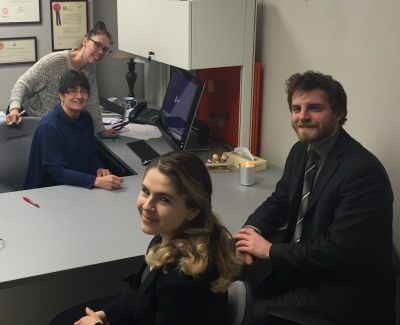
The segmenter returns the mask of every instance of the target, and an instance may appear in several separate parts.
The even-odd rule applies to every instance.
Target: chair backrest
[[[251,323],[253,312],[253,301],[252,297],[251,288],[247,282],[238,280],[232,283],[228,288],[228,309],[229,325],[247,325]]]
[[[24,181],[29,161],[29,157],[32,138],[40,118],[36,117],[24,117],[22,123],[16,126],[7,126],[4,120],[0,120],[0,193],[14,191],[23,189]]]

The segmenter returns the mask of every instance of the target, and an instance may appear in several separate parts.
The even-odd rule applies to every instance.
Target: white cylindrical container
[[[240,171],[240,181],[241,185],[247,186],[251,186],[255,184],[255,163],[253,162],[242,162],[239,167]]]

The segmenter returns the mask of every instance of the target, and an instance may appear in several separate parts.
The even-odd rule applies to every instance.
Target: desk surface
[[[76,268],[142,255],[146,249],[151,238],[140,231],[139,216],[136,207],[136,198],[141,187],[142,178],[145,167],[141,165],[140,160],[126,145],[131,139],[122,139],[117,142],[109,142],[109,147],[136,171],[138,175],[126,177],[123,188],[115,191],[108,191],[100,189],[88,189],[69,186],[60,186],[0,194],[0,236],[5,242],[5,248],[0,251],[0,283]],[[250,187],[240,186],[238,171],[224,172],[211,172],[214,190],[213,199],[213,208],[231,232],[235,232],[240,228],[247,217],[273,190],[281,171],[277,168],[270,166],[266,171],[256,172],[256,185]],[[160,139],[154,139],[149,142],[161,154],[170,150]],[[23,201],[23,196],[27,196],[39,204],[39,209]]]

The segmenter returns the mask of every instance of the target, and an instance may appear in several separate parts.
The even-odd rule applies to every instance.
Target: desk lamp
[[[124,60],[129,60],[127,64],[128,64],[128,71],[125,76],[126,76],[127,84],[128,84],[129,92],[128,96],[131,97],[135,98],[134,90],[137,77],[137,75],[135,71],[135,67],[136,63],[143,63],[147,62],[134,54],[120,50],[118,50],[111,56],[115,59]]]

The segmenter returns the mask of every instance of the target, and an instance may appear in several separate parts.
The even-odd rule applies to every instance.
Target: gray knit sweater
[[[69,50],[54,52],[43,57],[37,62],[17,80],[11,92],[10,107],[20,107],[23,103],[28,115],[43,117],[59,103],[59,81],[62,75],[69,69],[74,69],[72,65],[68,54]],[[87,110],[91,115],[94,126],[95,134],[104,130],[99,107],[99,101],[97,83],[95,72],[95,64],[89,64],[80,70],[82,71],[89,80],[91,91],[87,104]]]

